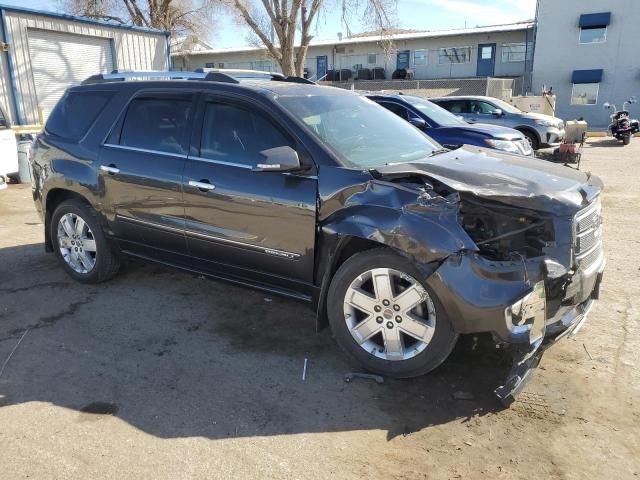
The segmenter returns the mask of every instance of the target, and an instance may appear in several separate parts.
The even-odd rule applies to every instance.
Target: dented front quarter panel
[[[476,250],[476,246],[457,221],[458,203],[420,191],[420,184],[407,186],[375,179],[369,172],[357,172],[336,167],[334,172],[324,177],[332,179],[332,184],[320,183],[319,233],[321,249],[326,251],[317,256],[325,259],[324,253],[332,253],[343,240],[355,237],[375,242],[390,247],[416,264],[430,270],[427,266],[441,262],[449,256],[463,250]],[[326,273],[326,265],[319,265],[317,271],[320,280]]]

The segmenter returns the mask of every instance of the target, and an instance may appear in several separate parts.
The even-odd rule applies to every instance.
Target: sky
[[[471,27],[515,22],[534,18],[536,0],[397,0],[397,27],[402,28],[424,30],[438,30]],[[248,30],[237,25],[230,16],[218,10],[212,22],[212,31],[206,40],[216,48],[242,47],[250,44]],[[340,6],[342,0],[326,0],[326,6],[321,13],[313,33],[316,39],[321,40],[336,39],[338,31],[346,35],[347,29],[341,22]],[[59,4],[56,0],[0,0],[0,3],[52,11],[60,11]],[[354,34],[367,28],[363,25],[354,18],[349,27]]]

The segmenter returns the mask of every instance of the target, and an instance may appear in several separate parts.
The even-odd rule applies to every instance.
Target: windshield
[[[419,97],[411,96],[403,96],[402,98],[414,107],[422,112],[435,123],[441,126],[462,126],[469,124],[443,108],[431,102]]]
[[[514,106],[500,99],[495,98],[491,98],[491,102],[497,106],[499,108],[505,112],[512,113],[523,113],[523,112]]]
[[[303,122],[311,133],[334,152],[345,166],[360,168],[373,168],[387,164],[409,162],[425,158],[442,147],[404,120],[368,99],[357,95],[323,95],[321,96],[286,96],[277,98],[283,107]]]

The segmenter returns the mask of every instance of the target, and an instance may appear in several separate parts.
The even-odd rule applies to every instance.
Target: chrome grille
[[[520,154],[526,155],[530,155],[532,152],[531,144],[530,144],[528,139],[523,139],[521,140],[515,140],[514,143],[518,149]]]
[[[602,244],[601,237],[602,233],[601,224],[601,205],[599,197],[588,207],[579,212],[574,219],[574,257],[577,264],[581,269],[586,270],[598,262],[602,255]]]

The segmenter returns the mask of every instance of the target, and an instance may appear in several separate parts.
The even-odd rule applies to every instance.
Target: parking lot
[[[563,341],[546,352],[536,376],[510,409],[502,409],[491,393],[509,371],[505,356],[484,343],[465,337],[445,364],[429,376],[405,381],[387,380],[381,385],[363,379],[345,383],[342,375],[357,368],[334,344],[329,329],[314,334],[314,314],[305,304],[139,262],[128,262],[119,276],[109,283],[91,286],[77,284],[67,277],[53,255],[44,252],[42,226],[31,199],[30,185],[12,185],[0,194],[0,478],[325,478],[611,478],[626,479],[640,476],[640,237],[637,230],[640,225],[640,138],[624,149],[619,141],[592,139],[585,148],[581,169],[601,176],[604,181],[605,246],[608,260],[601,296],[585,326],[575,338]],[[305,358],[308,362],[305,381],[301,377]]]

